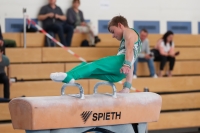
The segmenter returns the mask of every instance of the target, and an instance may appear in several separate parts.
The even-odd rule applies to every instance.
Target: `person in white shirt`
[[[168,77],[171,77],[172,76],[172,72],[175,64],[175,56],[179,55],[179,52],[174,52],[174,44],[173,39],[174,35],[172,31],[168,31],[163,35],[162,39],[159,40],[155,48],[156,50],[157,48],[158,52],[156,55],[154,52],[155,57],[154,61],[160,61],[160,71],[158,75],[160,77],[164,76],[163,75],[163,70],[165,65],[168,60],[169,62],[169,68]]]

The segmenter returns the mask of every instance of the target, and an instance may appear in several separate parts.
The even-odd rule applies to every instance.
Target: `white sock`
[[[57,73],[52,73],[50,74],[50,78],[54,81],[58,82],[62,82],[67,76],[67,74],[62,72],[55,72]]]

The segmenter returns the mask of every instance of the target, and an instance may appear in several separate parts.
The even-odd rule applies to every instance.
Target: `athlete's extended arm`
[[[129,92],[129,90],[131,86],[132,82],[133,70],[134,69],[132,63],[134,56],[133,50],[134,48],[134,44],[138,39],[138,37],[135,32],[131,30],[128,30],[124,32],[125,46],[126,50],[125,57],[124,65],[122,67],[120,71],[125,74],[127,75],[126,78],[126,82],[124,84],[123,90],[119,92]]]

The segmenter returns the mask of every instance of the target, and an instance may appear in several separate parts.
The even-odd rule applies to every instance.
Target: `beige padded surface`
[[[150,122],[158,121],[160,113],[162,100],[160,96],[157,94],[149,92],[138,92],[140,93],[118,94],[117,92],[117,99],[110,96],[101,94],[87,95],[82,100],[74,97],[68,96],[55,96],[39,97],[35,97],[15,98],[9,103],[9,107],[11,115],[12,122],[14,129],[26,129],[30,130],[49,129],[68,128],[75,127],[98,126],[106,125],[123,124],[131,123]],[[81,115],[84,111],[89,113],[90,110],[92,115],[85,116],[85,119],[88,118],[85,123],[82,118]]]

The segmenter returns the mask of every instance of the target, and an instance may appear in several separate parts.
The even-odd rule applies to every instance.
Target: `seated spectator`
[[[5,55],[5,47],[3,38],[1,30],[1,25],[0,27],[0,46],[1,46],[3,50],[3,54]]]
[[[48,32],[52,32],[57,33],[62,44],[66,46],[70,46],[73,34],[73,27],[63,22],[67,21],[66,20],[66,16],[63,13],[61,9],[61,8],[56,5],[56,0],[49,0],[49,4],[42,7],[40,10],[38,17],[38,19],[42,21],[42,23],[44,30]],[[67,34],[66,38],[66,40],[64,34],[66,33]]]
[[[89,43],[90,45],[94,45],[99,42],[100,42],[100,40],[97,35],[98,34],[96,30],[95,32],[95,28],[90,24],[87,24],[85,21],[83,14],[84,13],[80,10],[79,9],[80,4],[80,0],[73,0],[72,7],[68,9],[66,15],[67,13],[67,23],[68,23],[74,27],[75,28],[75,32],[88,33],[89,37]]]
[[[149,69],[151,78],[152,77],[157,78],[157,76],[155,72],[154,64],[153,59],[153,55],[150,53],[149,42],[147,38],[148,36],[148,31],[146,29],[142,29],[140,33],[140,38],[142,42],[142,48],[141,52],[138,56],[138,57],[135,62],[134,65],[133,78],[137,78],[137,73],[136,75],[137,70],[137,66],[138,62],[147,62]]]
[[[159,40],[154,50],[151,51],[154,53],[155,59],[153,60],[158,61],[160,61],[160,70],[158,76],[161,77],[163,76],[163,70],[165,65],[168,60],[169,62],[169,68],[168,77],[171,77],[175,62],[175,56],[179,55],[179,52],[176,52],[175,54],[174,50],[173,33],[172,31],[168,31],[163,35],[162,39]]]
[[[3,48],[4,47],[0,46],[0,83],[3,83],[4,87],[4,97],[5,99],[9,99],[10,97],[10,79],[9,81],[10,77],[9,79],[10,75],[9,75],[10,73],[10,69],[9,65],[10,63],[8,57],[7,58],[4,54],[3,56]],[[5,72],[5,71],[5,67],[7,67],[7,76]]]

